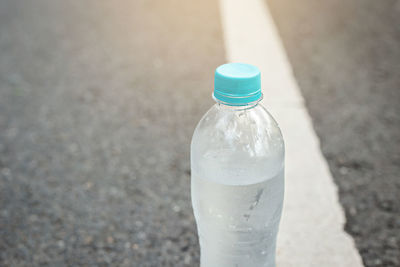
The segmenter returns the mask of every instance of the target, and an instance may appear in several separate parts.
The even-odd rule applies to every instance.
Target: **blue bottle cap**
[[[225,64],[218,67],[215,72],[214,91],[213,95],[218,100],[229,105],[247,105],[247,104],[258,100],[262,98],[261,87],[261,77],[260,70],[255,66],[249,64],[239,63],[228,63],[230,64]]]

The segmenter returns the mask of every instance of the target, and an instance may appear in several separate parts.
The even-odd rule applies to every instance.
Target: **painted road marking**
[[[303,99],[294,77],[288,60],[267,6],[263,0],[220,0],[227,60],[233,62],[244,62],[256,65],[261,69],[264,94],[263,102],[280,124],[286,142],[286,186],[284,210],[278,239],[277,258],[277,266],[282,267],[294,266],[299,267],[321,266],[326,267],[356,267],[363,266],[361,259],[351,237],[343,230],[345,219],[344,213],[338,201],[337,188],[334,183],[327,164],[320,150],[319,141],[313,129],[310,117],[304,105]]]

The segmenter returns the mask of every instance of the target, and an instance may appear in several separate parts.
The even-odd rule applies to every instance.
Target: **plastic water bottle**
[[[283,203],[284,187],[284,144],[281,132],[276,122],[259,102],[262,98],[260,72],[258,68],[249,64],[233,63],[219,66],[215,72],[214,98],[216,103],[203,117],[196,127],[191,144],[191,187],[192,203],[198,231],[201,250],[201,267],[275,267],[275,256],[276,240]]]

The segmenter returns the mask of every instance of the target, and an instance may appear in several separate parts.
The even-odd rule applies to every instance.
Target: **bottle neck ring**
[[[261,95],[257,100],[245,103],[235,104],[236,103],[225,102],[217,98],[216,98],[214,94],[212,94],[213,99],[214,99],[219,106],[229,109],[236,110],[241,110],[250,109],[256,107],[263,98],[263,94],[261,94]]]

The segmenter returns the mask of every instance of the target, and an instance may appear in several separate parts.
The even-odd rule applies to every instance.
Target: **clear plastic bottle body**
[[[283,203],[284,187],[284,144],[281,132],[277,124],[270,114],[258,103],[242,107],[228,106],[218,102],[205,114],[197,126],[192,139],[191,150],[191,184],[192,202],[198,230],[201,249],[201,267],[239,267],[243,266],[262,267],[275,267],[275,245]]]

